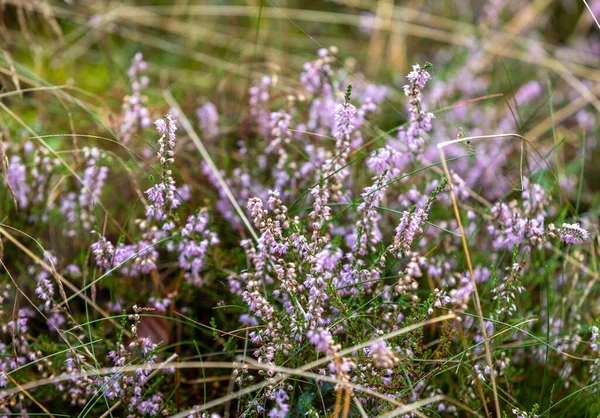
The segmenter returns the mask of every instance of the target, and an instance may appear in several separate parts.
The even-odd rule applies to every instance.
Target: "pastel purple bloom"
[[[389,345],[385,340],[377,339],[370,344],[369,349],[369,353],[372,358],[374,363],[377,368],[389,369],[394,367],[400,360],[394,353]]]
[[[555,228],[553,224],[550,224],[548,228],[549,233],[553,236],[558,236],[562,242],[569,244],[576,245],[583,243],[585,240],[589,239],[590,233],[586,230],[580,227],[578,223],[569,224],[564,222],[560,228]]]
[[[309,340],[315,347],[318,352],[326,353],[330,347],[333,343],[333,339],[329,331],[322,328],[319,328],[315,330],[310,330],[306,333]]]
[[[532,80],[522,85],[516,93],[514,97],[516,101],[519,105],[529,102],[539,96],[542,92],[542,86],[538,81]]]
[[[418,65],[413,65],[413,71],[406,76],[410,83],[404,86],[405,95],[409,97],[409,104],[408,108],[409,114],[409,122],[407,128],[401,127],[398,132],[398,139],[406,145],[410,151],[417,155],[422,153],[427,133],[432,129],[432,121],[435,117],[433,113],[425,112],[421,99],[421,91],[431,77],[429,73]]]
[[[304,64],[303,68],[304,70],[300,76],[300,80],[308,92],[318,94],[329,95],[331,91],[328,80],[333,72],[330,64],[335,60],[328,49],[322,48],[318,52],[319,57],[315,60]]]
[[[272,82],[272,78],[263,75],[260,82],[253,86],[249,90],[249,96],[250,114],[253,118],[258,131],[262,135],[267,135],[269,130],[269,123],[270,113],[267,107],[268,103],[270,100],[270,92],[269,92]]]
[[[200,128],[205,136],[210,137],[215,136],[219,131],[218,127],[219,117],[218,111],[215,105],[211,102],[207,102],[196,110],[196,114],[198,118]]]
[[[187,222],[181,230],[180,234],[182,238],[178,246],[179,260],[181,267],[186,270],[185,277],[190,283],[198,286],[202,284],[202,280],[200,274],[202,268],[210,246],[218,244],[218,239],[216,235],[208,230],[208,213],[204,212],[200,212],[197,216],[189,216]]]
[[[276,405],[268,414],[269,418],[285,418],[289,410],[289,397],[283,389],[279,389],[275,394],[275,399]]]
[[[336,106],[334,113],[335,125],[333,131],[333,136],[337,139],[339,144],[348,140],[350,135],[355,129],[353,122],[357,112],[357,108],[350,103],[341,103]]]
[[[145,105],[146,97],[142,95],[143,89],[147,87],[149,83],[149,78],[140,74],[147,69],[147,64],[143,59],[142,53],[138,52],[133,58],[131,66],[128,71],[132,94],[125,97],[123,103],[120,130],[120,136],[124,143],[129,142],[139,129],[151,126],[151,121],[148,108]]]
[[[12,191],[19,207],[22,209],[26,208],[28,204],[28,195],[31,189],[27,181],[27,170],[25,165],[21,161],[21,156],[13,155],[10,159],[8,166],[6,180]]]
[[[404,211],[400,219],[400,222],[396,228],[393,246],[393,252],[398,257],[402,257],[408,255],[411,251],[412,244],[415,236],[421,233],[424,222],[428,217],[428,213],[422,208],[417,210],[414,212]]]
[[[339,249],[334,249],[329,246],[315,256],[316,267],[315,270],[320,272],[321,271],[333,271],[337,264],[343,257],[343,252]]]

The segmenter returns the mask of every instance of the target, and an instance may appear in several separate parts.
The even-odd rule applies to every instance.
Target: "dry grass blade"
[[[589,12],[593,19],[597,26],[599,30],[600,28],[600,24],[593,11],[586,0],[583,0],[584,3]]]
[[[77,174],[74,170],[48,143],[17,115],[3,103],[0,101],[0,107],[14,119],[24,128],[46,148],[52,155],[58,159],[61,163],[86,190],[91,195],[93,195],[92,191],[88,187],[79,174]],[[122,226],[117,221],[110,213],[102,201],[98,200],[97,203],[109,217],[111,221],[119,230],[123,230]]]
[[[404,405],[389,413],[379,415],[380,418],[391,418],[408,413],[412,413],[423,416],[421,413],[418,413],[417,409],[435,402],[438,402],[444,399],[444,395],[438,395],[418,401],[417,401],[408,405]]]
[[[302,65],[305,61],[302,57],[290,53],[284,50],[271,47],[263,44],[259,44],[211,30],[205,27],[172,18],[166,18],[162,15],[150,12],[134,16],[126,13],[114,16],[129,23],[133,23],[164,30],[168,32],[183,36],[190,40],[197,40],[214,46],[242,51],[251,51],[256,47],[258,51],[266,55],[269,61],[277,59],[289,64],[298,65]]]
[[[336,354],[340,357],[371,345],[374,341],[390,339],[413,331],[422,327],[436,323],[455,319],[456,315],[453,312],[445,315],[408,326],[381,337],[376,340],[365,342],[343,350]],[[255,363],[252,359],[245,359],[246,364],[253,366],[257,365],[271,369],[281,373],[285,373],[314,378],[315,375],[322,380],[338,383],[336,379],[316,374],[308,373],[306,371],[323,365],[332,361],[334,357],[326,356],[322,358],[304,365],[296,369],[292,369]],[[286,378],[284,377],[277,377],[265,382],[259,383],[203,405],[197,411],[203,411],[234,399],[242,395],[253,392],[269,384],[274,384]],[[399,406],[401,405],[396,401],[376,392],[370,391],[360,386],[355,386],[350,383],[344,383],[353,388],[376,397],[384,399]],[[171,416],[171,418],[182,418],[188,416],[191,410],[190,410]]]
[[[54,15],[53,10],[48,1],[49,0],[43,0],[40,5],[44,16],[46,21],[57,36],[60,42],[63,42],[64,36],[61,28]]]
[[[50,266],[43,261],[30,250],[26,247],[4,228],[0,226],[0,234],[5,237],[22,251],[30,258],[55,277],[59,281],[74,292],[78,293],[79,289],[76,286],[57,272]],[[111,315],[83,294],[79,293],[79,297],[83,299],[120,330],[121,326],[118,322],[111,318]],[[128,335],[131,335],[127,329],[123,331]]]
[[[374,342],[383,341],[408,333],[420,328],[436,323],[455,319],[456,315],[451,312],[450,313],[431,319],[414,324],[384,335],[376,339],[361,343],[348,348],[344,349],[337,353],[337,355],[342,356],[349,354],[355,351],[361,350],[368,347]],[[333,359],[330,357],[326,357],[310,363],[305,366],[309,369],[329,362]]]
[[[0,48],[0,53],[1,53],[6,57],[11,75],[11,78],[15,86],[17,94],[18,94],[22,99],[23,95],[21,88],[18,74],[14,64],[14,60],[12,58],[10,54],[7,50]]]
[[[392,23],[393,5],[394,2],[389,0],[379,0],[377,4],[377,9],[375,17],[375,26],[372,33],[368,49],[368,54],[365,71],[367,75],[373,78],[377,75],[381,61],[379,58],[383,55],[386,41],[386,36]]]
[[[3,140],[3,131],[0,131],[0,177],[5,178],[5,184],[7,188],[11,195],[14,206],[18,209],[18,205],[15,194],[14,190],[12,188],[11,184],[7,181],[6,177],[8,174],[8,158],[5,152]]]
[[[0,268],[3,268],[15,287],[15,288],[29,303],[38,314],[48,323],[48,318],[20,287],[2,260],[0,258]],[[67,337],[63,331],[56,327],[55,329],[60,337],[70,349],[74,350],[74,348]],[[91,354],[86,345],[82,346],[89,356],[92,356],[92,352]],[[64,313],[68,316],[70,316],[69,313],[65,311]],[[6,374],[10,376],[10,372]],[[80,338],[76,337],[78,340]]]
[[[504,29],[508,34],[508,36],[500,37],[491,37],[489,41],[483,46],[482,52],[494,51],[494,54],[500,55],[504,55],[509,46],[511,40],[510,36],[518,34],[527,28],[534,21],[541,11],[551,3],[551,0],[536,0],[519,13],[517,13],[513,19],[505,25]],[[484,53],[475,63],[473,68],[476,73],[482,72],[492,62]]]
[[[56,281],[58,285],[60,295],[63,301],[62,303],[64,303],[68,309],[70,309],[62,280],[58,279]],[[58,273],[54,264],[51,260],[48,260],[50,264],[51,269],[52,269],[51,273],[53,277],[57,277]],[[92,297],[92,299],[95,304],[95,301]]]
[[[224,403],[239,396],[259,390],[269,385],[275,384],[285,379],[290,375],[294,375],[312,379],[317,379],[335,384],[340,383],[336,378],[302,370],[280,367],[252,361],[247,364],[248,368],[255,370],[275,371],[286,375],[269,379],[205,404],[195,410],[203,411]],[[40,379],[26,383],[14,388],[4,389],[0,394],[0,400],[26,390],[57,383],[79,377],[88,377],[115,374],[115,367],[105,367],[91,371],[83,371]],[[191,361],[172,364],[167,368],[180,369],[194,369],[198,368],[211,369],[235,369],[240,365],[230,362],[222,362]],[[394,399],[359,385],[347,383],[347,385],[357,391],[379,398],[397,406],[403,405]],[[130,365],[117,368],[118,373],[134,372],[140,369],[140,365]],[[166,367],[162,364],[145,365],[145,369],[160,370]],[[188,416],[191,410],[171,416],[171,418]]]
[[[463,226],[454,190],[454,185],[452,181],[443,149],[447,146],[477,139],[493,139],[503,137],[513,137],[521,139],[521,161],[520,168],[521,186],[523,186],[523,164],[524,146],[525,142],[533,147],[539,155],[541,155],[535,146],[523,136],[512,133],[507,134],[491,135],[461,138],[440,143],[438,147],[444,172],[448,181],[454,214],[461,234],[461,239],[466,260],[473,287],[474,299],[477,314],[485,348],[485,353],[486,361],[490,370],[494,370],[494,364],[492,358],[492,352],[490,344],[490,338],[487,334],[485,326],[485,321],[476,282],[467,241]],[[495,378],[494,373],[490,373],[490,377],[494,399],[496,413],[500,416],[500,409]],[[549,169],[554,179],[559,184],[553,172]],[[569,206],[568,198],[566,201]]]
[[[176,109],[178,117],[186,132],[190,137],[214,176],[217,180],[219,184],[223,189],[234,208],[242,220],[244,224],[255,241],[258,243],[259,239],[250,222],[231,191],[199,137],[177,102],[169,91],[164,90],[163,96],[171,108]]]
[[[44,413],[50,417],[54,418],[54,415],[42,404],[35,398],[15,380],[12,376],[8,375],[7,374],[7,378],[17,387],[21,389],[22,393],[34,402],[34,404],[38,406]]]
[[[562,62],[552,58],[549,58],[554,62],[555,69],[558,73],[570,86],[584,97],[588,102],[592,104],[597,111],[600,112],[600,101],[591,91],[584,83],[574,76],[572,72],[568,70]]]
[[[551,130],[553,125],[557,125],[566,119],[570,117],[589,103],[590,96],[581,96],[566,105],[560,109],[555,111],[553,115],[548,117],[529,130],[524,136],[528,138],[531,141],[535,141],[548,131]],[[592,98],[596,96],[594,95],[600,94],[600,83],[591,89]]]
[[[466,47],[471,45],[473,37],[477,35],[479,30],[476,26],[410,8],[396,6],[394,10],[394,19],[398,24],[392,25],[392,31],[425,39],[430,39]],[[513,29],[513,33],[498,31],[492,34],[498,41],[488,45],[488,53],[518,60],[550,69],[556,70],[555,62],[547,57],[537,57],[530,53],[531,45],[548,50],[551,56],[556,52],[556,45],[541,42],[536,39],[528,39],[518,36]],[[119,18],[133,19],[154,14],[175,16],[183,14],[187,16],[257,16],[258,6],[235,6],[191,5],[185,8],[169,6],[121,7],[118,10]],[[361,19],[359,15],[347,13],[337,13],[314,10],[308,10],[288,8],[277,8],[291,19],[322,23],[361,26]],[[575,62],[565,63],[573,74],[600,82],[600,72],[594,66],[590,68]],[[43,7],[20,0],[5,0],[10,4],[18,5],[28,10],[43,13]],[[78,20],[73,11],[53,5],[53,11],[56,16]],[[270,8],[264,8],[261,16],[265,19],[279,19],[283,18],[277,11]],[[220,67],[225,63],[207,55],[197,55],[200,61],[209,61]],[[136,35],[136,40],[143,43],[151,42],[150,38]],[[589,54],[583,62],[589,65],[595,57]],[[540,1],[533,9],[539,11],[546,1]],[[134,32],[121,34],[126,37],[134,36]],[[521,25],[520,19],[515,19]],[[82,24],[88,20],[83,19]]]
[[[446,178],[448,182],[454,213],[458,226],[461,235],[461,239],[473,288],[475,306],[481,332],[483,337],[487,364],[490,369],[490,378],[497,417],[501,417],[501,412],[498,396],[496,382],[494,374],[494,363],[492,357],[492,351],[487,333],[480,299],[467,241],[463,226],[454,189],[454,185],[447,164],[443,148],[449,145],[456,143],[466,142],[470,138],[463,138],[454,140],[442,142],[437,146],[439,150],[442,164]]]
[[[177,44],[161,38],[151,38],[140,32],[126,28],[119,28],[119,34],[124,38],[172,53],[180,55],[208,66],[223,70],[242,77],[258,77],[264,74],[246,69],[241,65],[237,65],[215,57],[208,54],[197,51],[192,51],[181,47]]]
[[[352,396],[352,400],[354,404],[362,418],[368,418],[368,416],[361,403],[359,399],[353,394]]]
[[[475,26],[429,14],[422,11],[396,6],[394,13],[395,24],[390,27],[391,32],[467,47],[471,45],[474,37],[478,34],[479,29]],[[531,64],[557,71],[555,60],[545,57],[534,56],[530,53],[531,45],[549,50],[552,56],[557,46],[550,44],[543,44],[535,39],[524,39],[513,33],[500,31],[492,33],[497,42],[489,43],[487,52],[491,54],[516,59]],[[145,16],[150,11],[163,14],[185,13],[190,16],[254,16],[258,14],[258,6],[231,6],[193,5],[178,11],[169,6],[152,6],[122,9],[119,15],[128,17]],[[289,19],[328,24],[361,26],[361,19],[359,15],[347,13],[339,13],[324,11],[287,8],[263,8],[261,18],[267,19]],[[600,82],[600,71],[574,62],[565,64],[573,74]],[[522,26],[525,21],[517,20],[516,29]],[[590,56],[588,61],[593,60],[595,56]],[[537,5],[536,10],[541,6]]]

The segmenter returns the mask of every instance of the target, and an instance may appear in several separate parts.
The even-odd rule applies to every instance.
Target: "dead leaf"
[[[148,312],[151,316],[142,316],[138,329],[138,336],[143,338],[146,337],[150,338],[155,343],[163,342],[167,345],[171,339],[171,326],[172,322],[167,319],[164,313],[163,313],[156,310]]]

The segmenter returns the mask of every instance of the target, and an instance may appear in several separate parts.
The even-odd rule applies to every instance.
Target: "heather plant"
[[[225,13],[231,32],[249,25],[243,18],[253,7],[121,4],[109,12],[98,5],[25,5],[11,1],[6,8],[20,28],[0,24],[0,33],[31,39],[49,35],[27,26],[28,13],[44,17],[49,33],[65,42],[53,50],[60,58],[48,63],[41,47],[32,66],[21,43],[0,48],[0,332],[0,416],[197,417],[358,417],[475,416],[514,417],[595,416],[599,414],[597,186],[593,177],[597,125],[598,37],[587,9],[578,11],[575,30],[555,32],[550,21],[530,38],[520,34],[547,5],[493,2],[471,9],[461,2],[387,7],[383,1],[371,11],[356,13],[358,5],[319,4],[319,10],[281,9],[270,2],[259,5],[251,42],[196,19]],[[99,72],[58,85],[43,69],[70,59],[71,71],[93,65],[73,57],[111,50],[115,77],[98,89]],[[339,44],[325,48],[297,22],[326,20],[316,25]],[[296,29],[271,45],[271,18],[293,23]],[[459,45],[406,44],[407,33]],[[205,78],[189,62],[220,66]],[[526,72],[493,55],[531,63]],[[366,52],[349,42],[368,36]],[[270,61],[275,50],[284,58],[278,65]],[[231,48],[241,48],[229,63]]]

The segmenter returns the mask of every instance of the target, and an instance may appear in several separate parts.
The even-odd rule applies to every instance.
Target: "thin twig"
[[[486,358],[490,371],[490,377],[497,417],[501,417],[501,412],[498,397],[496,383],[494,373],[494,364],[492,358],[492,353],[485,325],[485,321],[481,304],[469,251],[466,235],[464,231],[456,197],[455,195],[453,182],[447,164],[443,148],[454,143],[467,141],[463,138],[455,140],[442,142],[437,146],[439,150],[443,168],[449,185],[451,199],[455,216],[461,236],[461,239],[473,287],[475,305],[484,342]]]

